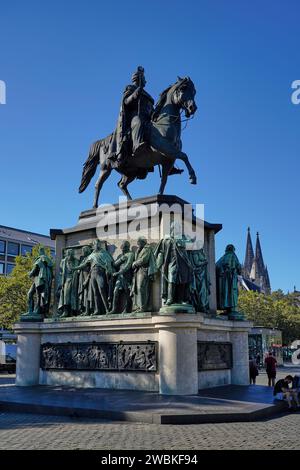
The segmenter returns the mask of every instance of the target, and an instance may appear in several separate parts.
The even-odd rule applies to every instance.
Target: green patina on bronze
[[[115,271],[113,258],[107,250],[103,248],[100,240],[95,240],[93,243],[93,252],[85,258],[79,265],[73,267],[71,271],[80,271],[89,268],[90,272],[90,277],[92,300],[91,304],[93,305],[94,309],[92,315],[99,315],[109,313],[109,302],[112,296],[113,288],[113,274]]]
[[[191,250],[189,253],[191,263],[193,267],[193,280],[190,286],[191,301],[196,311],[200,312],[209,313],[209,304],[210,286],[211,284],[208,269],[208,262],[203,248],[202,248],[198,250]]]
[[[217,308],[224,311],[228,316],[229,319],[234,319],[241,320],[244,318],[243,314],[237,311],[236,310],[238,303],[238,275],[240,275],[242,271],[241,265],[236,255],[234,246],[231,244],[226,246],[225,254],[217,261],[216,266],[217,296]]]
[[[97,239],[90,245],[66,249],[60,265],[57,294],[58,306],[54,321],[66,319],[73,320],[95,318],[122,318],[143,316],[153,311],[152,284],[157,274],[161,274],[162,304],[159,314],[190,313],[200,312],[209,313],[210,282],[207,259],[203,248],[187,251],[186,246],[191,240],[184,235],[175,235],[176,227],[171,224],[171,234],[164,237],[154,249],[143,236],[138,239],[135,254],[132,250],[129,241],[124,241],[121,245],[121,252],[115,260],[108,250],[106,242]],[[229,319],[242,320],[244,315],[236,310],[238,302],[238,276],[241,272],[241,266],[235,252],[233,245],[228,245],[224,255],[216,264],[217,298],[217,308]],[[52,277],[52,262],[41,249],[30,274],[34,281],[28,295],[29,307],[27,313],[21,316],[21,321],[42,321],[49,308]],[[75,250],[80,250],[80,255],[75,256]]]
[[[93,298],[93,294],[92,290],[91,281],[90,269],[87,264],[83,269],[81,269],[79,274],[78,289],[78,307],[80,312],[80,316],[88,316],[92,313],[94,305]],[[82,255],[79,261],[79,265],[84,264],[88,257],[92,253],[92,248],[89,246],[84,246],[82,249]]]
[[[47,256],[43,247],[40,247],[39,251],[39,255],[34,262],[32,269],[28,275],[34,280],[28,294],[28,312],[22,315],[20,319],[22,321],[41,321],[48,312],[49,311],[51,291],[51,287],[53,275],[53,261]]]
[[[134,261],[134,253],[130,249],[130,244],[128,241],[124,241],[121,246],[122,253],[120,254],[114,262],[114,266],[117,271],[113,273],[113,277],[115,281],[113,293],[112,308],[109,314],[122,313],[127,313],[131,311],[132,302],[130,294],[131,284],[132,284],[133,272],[132,266]]]
[[[74,274],[73,271],[78,265],[78,260],[75,258],[73,249],[68,249],[66,252],[66,255],[62,260],[60,264],[60,269],[58,285],[59,298],[58,309],[60,315],[64,317],[72,314],[72,312],[78,312],[78,288],[79,278],[78,273]]]
[[[133,298],[133,307],[135,312],[146,312],[152,310],[152,306],[150,302],[151,283],[154,279],[154,277],[158,270],[157,267],[153,250],[144,237],[139,237],[137,241],[138,248],[136,254],[135,260],[132,266],[134,273],[131,294]]]
[[[176,228],[174,222],[171,225],[170,235],[166,235],[158,244],[155,251],[157,266],[160,270],[162,274],[162,297],[164,304],[162,308],[174,305],[187,305],[187,310],[196,312],[191,304],[190,306],[191,297],[190,294],[190,288],[193,281],[194,269],[186,248],[186,244],[189,240],[184,236],[175,236]]]

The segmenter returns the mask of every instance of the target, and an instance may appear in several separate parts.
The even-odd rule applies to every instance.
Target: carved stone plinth
[[[35,385],[50,385],[82,387],[95,387],[111,389],[123,389],[151,391],[171,395],[182,395],[197,394],[199,388],[228,384],[248,384],[248,332],[252,323],[213,318],[197,313],[160,314],[153,312],[134,317],[114,315],[109,318],[76,320],[66,318],[62,321],[24,322],[16,324],[15,330],[18,336],[16,384],[20,386]],[[199,343],[208,345],[199,352]]]

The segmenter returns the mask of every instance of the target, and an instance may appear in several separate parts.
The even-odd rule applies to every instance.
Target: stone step
[[[187,396],[173,396],[159,395],[158,393],[99,389],[77,389],[69,387],[40,386],[32,387],[17,387],[10,384],[5,387],[0,387],[0,410],[17,412],[67,416],[133,422],[164,424],[187,424],[233,422],[243,422],[269,418],[283,411],[286,407],[285,403],[273,400],[271,388],[262,386],[232,386],[216,387],[212,389],[200,390],[199,395]]]

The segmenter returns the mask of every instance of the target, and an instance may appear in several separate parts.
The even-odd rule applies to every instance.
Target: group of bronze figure
[[[109,314],[153,311],[152,296],[152,283],[161,272],[161,295],[163,305],[170,306],[177,304],[192,305],[196,312],[209,312],[210,280],[207,259],[203,249],[186,250],[186,239],[167,235],[153,248],[143,236],[138,239],[135,253],[127,240],[121,244],[121,253],[114,259],[107,248],[105,242],[97,239],[92,244],[81,247],[81,258],[76,257],[76,248],[67,248],[60,264],[60,273],[56,294],[58,305],[56,315],[60,317],[93,316]],[[218,309],[228,312],[236,310],[238,294],[238,276],[241,272],[241,266],[235,254],[233,245],[228,245],[225,254],[216,264]],[[42,248],[30,274],[34,281],[28,295],[28,314],[32,315],[37,314],[46,316],[49,311],[53,264]]]
[[[64,317],[79,315],[90,316],[137,311],[147,311],[149,307],[150,284],[156,272],[156,265],[153,250],[142,236],[137,242],[137,249],[135,255],[131,249],[129,241],[124,241],[121,246],[121,253],[115,260],[106,248],[105,243],[99,240],[95,240],[92,245],[83,247],[81,260],[75,257],[74,249],[67,249],[64,257],[61,262],[60,268],[58,314]]]
[[[86,245],[82,250],[82,256],[80,260],[75,257],[74,249],[68,249],[60,265],[59,299],[58,308],[59,315],[63,317],[78,315],[82,316],[137,312],[145,312],[153,310],[152,297],[152,284],[159,272],[162,272],[162,297],[164,305],[181,304],[192,304],[197,311],[209,311],[209,302],[210,284],[206,258],[203,249],[191,252],[187,251],[184,240],[171,237],[166,237],[154,248],[141,236],[137,241],[137,250],[132,251],[129,241],[124,241],[121,246],[121,253],[115,260],[105,246],[104,242],[96,240],[91,247]]]

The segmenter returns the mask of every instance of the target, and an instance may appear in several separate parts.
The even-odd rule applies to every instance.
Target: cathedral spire
[[[264,263],[260,242],[259,233],[257,232],[256,240],[255,253],[254,254],[250,231],[250,229],[248,226],[247,235],[246,250],[245,257],[242,274],[244,280],[250,281],[250,285],[255,286],[257,287],[253,288],[250,287],[250,290],[257,290],[262,293],[267,294],[271,293],[271,289],[270,280],[267,267]]]
[[[255,255],[257,265],[258,273],[257,273],[259,278],[260,277],[264,276],[265,272],[265,267],[263,259],[262,253],[259,236],[259,233],[257,232],[256,244]]]
[[[268,271],[267,264],[265,267],[265,287],[266,293],[270,293],[271,292],[271,288],[269,276]]]
[[[248,227],[247,234],[246,250],[244,264],[244,273],[245,277],[249,279],[254,258],[254,253],[253,248],[250,231],[250,227]]]

